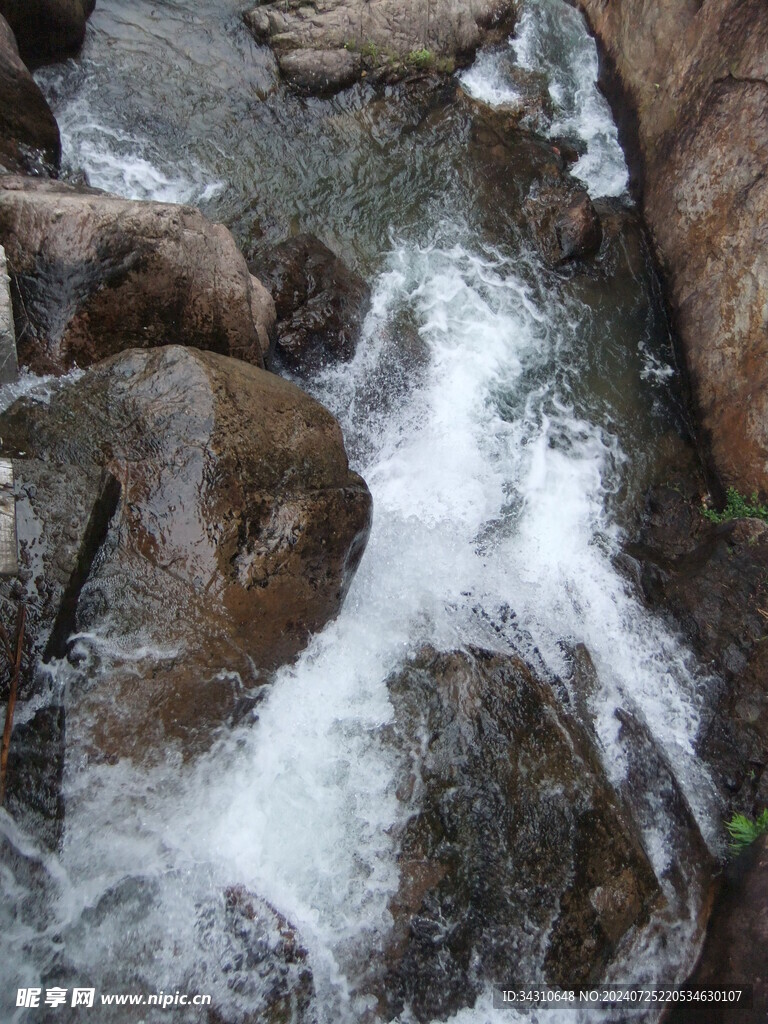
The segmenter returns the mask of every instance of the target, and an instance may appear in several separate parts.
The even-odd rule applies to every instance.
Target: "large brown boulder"
[[[245,16],[246,22],[258,41],[271,45],[284,75],[304,91],[330,92],[347,85],[366,68],[390,78],[428,69],[453,69],[454,61],[468,61],[483,42],[502,39],[510,32],[516,6],[512,0],[410,0],[323,0],[310,6],[297,0],[277,0],[257,7]]]
[[[39,372],[61,372],[76,364],[83,367],[129,347],[154,347],[174,342],[228,354],[261,366],[275,315],[271,302],[254,283],[230,232],[190,207],[125,200],[90,189],[76,188],[60,183],[10,176],[0,179],[0,241],[5,247],[13,289],[19,361]]]
[[[25,59],[46,60],[64,57],[79,49],[85,37],[86,23],[95,6],[95,0],[0,0],[0,12],[10,24],[17,38],[20,50]]]
[[[13,171],[38,171],[57,167],[60,161],[61,147],[58,125],[41,91],[20,56],[13,33],[6,20],[0,14],[0,167]]]
[[[588,984],[598,982],[623,936],[644,923],[661,898],[656,878],[620,800],[609,786],[590,734],[565,711],[551,689],[519,659],[476,649],[443,654],[427,648],[388,683],[395,714],[394,737],[412,774],[399,789],[412,811],[401,839],[401,885],[393,902],[394,936],[385,955],[380,991],[388,1019],[408,1004],[418,1021],[440,1019],[473,1002],[485,985]]]
[[[63,654],[72,628],[103,638],[113,668],[100,676],[91,665],[76,699],[67,706],[67,734],[97,756],[160,756],[176,738],[186,753],[209,741],[212,728],[226,720],[272,669],[294,657],[316,631],[338,612],[366,543],[371,513],[371,497],[362,479],[349,470],[339,426],[330,413],[290,383],[240,361],[178,346],[147,351],[131,350],[103,362],[53,395],[49,405],[21,400],[0,418],[4,450],[94,474],[106,468],[121,486],[121,500],[96,561],[67,618],[69,629],[58,631],[56,654]]]
[[[262,261],[251,267],[273,295],[276,312],[276,353],[281,361],[297,373],[308,373],[329,363],[351,359],[370,303],[370,289],[364,280],[351,269],[317,238],[307,233],[289,239],[270,250]]]
[[[604,84],[618,116],[643,199],[644,212],[669,280],[669,294],[703,426],[708,434],[715,465],[724,480],[748,494],[756,488],[768,494],[768,335],[765,312],[768,307],[768,165],[768,7],[763,0],[670,0],[662,5],[641,0],[579,0],[604,50]]]

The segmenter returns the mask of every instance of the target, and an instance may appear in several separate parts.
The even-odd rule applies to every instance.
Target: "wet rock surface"
[[[52,464],[34,458],[14,459],[19,567],[18,578],[0,578],[0,623],[15,645],[21,604],[26,608],[22,669],[18,685],[16,717],[8,765],[7,805],[12,814],[23,814],[32,832],[48,846],[55,847],[61,832],[63,809],[59,793],[64,753],[64,713],[60,697],[45,674],[44,663],[60,652],[62,634],[75,627],[74,612],[79,593],[106,531],[107,524],[117,504],[119,486],[111,475],[95,467]],[[4,669],[0,692],[0,700],[7,702],[10,676]]]
[[[704,989],[722,989],[725,985],[736,990],[751,986],[753,991],[753,1008],[701,1003],[694,1008],[681,1004],[674,1008],[668,1019],[670,1024],[759,1024],[765,1020],[768,1003],[768,962],[764,953],[768,947],[768,838],[763,837],[728,866],[724,883],[714,907],[705,944],[697,966],[686,984]]]
[[[10,280],[7,274],[7,265],[4,248],[0,244],[0,384],[6,384],[18,379],[18,366],[13,308],[10,290]]]
[[[561,147],[520,129],[518,111],[494,110],[473,103],[473,112],[468,151],[471,162],[466,171],[482,186],[478,195],[485,227],[492,237],[503,239],[516,236],[535,247],[549,266],[554,267],[566,261],[593,255],[600,249],[602,234],[600,217],[585,188],[567,173]]]
[[[643,198],[644,212],[669,279],[670,297],[702,423],[709,436],[715,466],[726,482],[749,494],[756,488],[768,494],[768,335],[765,329],[765,310],[768,297],[768,183],[764,172],[768,157],[768,7],[760,0],[725,0],[704,4],[682,0],[651,6],[639,0],[606,4],[599,0],[579,0],[604,50],[603,74]]]
[[[483,42],[504,39],[512,28],[516,6],[508,0],[418,0],[406,4],[396,0],[324,0],[310,6],[295,0],[262,4],[245,15],[246,23],[258,41],[273,46],[282,72],[304,91],[335,91],[359,77],[364,68],[376,77],[403,78],[428,68],[453,70],[454,61],[467,61]]]
[[[363,67],[361,56],[343,48],[327,50],[299,50],[281,55],[278,60],[279,67],[284,79],[295,90],[302,93],[324,96],[331,95],[348,87],[359,78]]]
[[[61,145],[58,126],[46,100],[20,56],[14,34],[7,21],[0,15],[0,167],[8,171],[44,171],[58,167],[61,155]]]
[[[0,241],[5,247],[12,284],[19,361],[38,372],[61,372],[76,364],[83,367],[129,347],[153,347],[171,343],[188,344],[263,365],[262,344],[271,331],[271,310],[254,295],[253,281],[229,231],[190,207],[124,200],[93,190],[11,176],[0,179]]]
[[[589,255],[599,250],[602,239],[602,230],[597,212],[589,196],[585,191],[573,197],[558,216],[555,222],[554,229],[562,260]]]
[[[237,992],[237,1001],[242,1008],[238,1012],[230,1006],[225,1010],[212,1009],[207,1016],[207,1024],[280,1024],[291,1021],[295,1024],[312,1024],[316,1019],[312,1006],[314,986],[308,954],[291,924],[265,901],[242,886],[230,886],[226,891],[224,971],[229,988]]]
[[[371,499],[363,480],[349,470],[340,430],[332,415],[290,383],[239,361],[173,346],[148,352],[134,350],[105,361],[53,396],[49,405],[20,401],[0,418],[0,432],[6,448],[97,476],[105,469],[122,485],[121,502],[76,606],[76,628],[102,640],[71,657],[85,661],[83,682],[68,716],[95,757],[159,756],[175,738],[187,752],[209,743],[212,729],[226,721],[270,669],[291,659],[340,607],[363,550],[370,525]],[[101,679],[97,668],[105,656],[120,660],[119,638],[129,638],[128,660]]]
[[[702,480],[682,477],[650,491],[644,525],[635,553],[640,559],[640,579],[645,594],[654,605],[674,617],[702,659],[718,678],[708,696],[710,713],[699,740],[700,753],[713,765],[733,807],[751,814],[768,804],[768,656],[765,639],[768,633],[768,524],[755,519],[736,519],[716,525],[703,517],[701,500]]]
[[[388,684],[395,711],[395,740],[412,768],[400,794],[414,810],[400,841],[401,884],[392,906],[396,935],[386,955],[386,1011],[392,1015],[408,1004],[420,1022],[443,1017],[474,1000],[486,983],[530,984],[534,979],[551,985],[589,983],[599,980],[619,941],[633,925],[642,925],[660,898],[656,879],[622,806],[608,784],[589,734],[563,709],[550,687],[517,658],[478,650],[441,654],[427,648]]]
[[[360,276],[352,271],[326,246],[312,235],[304,234],[287,240],[268,252],[263,261],[251,266],[273,295],[276,313],[276,352],[278,360],[297,373],[308,373],[332,362],[352,359],[370,300],[370,288]]]
[[[15,33],[21,52],[25,59],[42,60],[60,59],[71,54],[80,48],[85,37],[86,21],[94,9],[96,0],[0,0],[0,14],[6,18]]]

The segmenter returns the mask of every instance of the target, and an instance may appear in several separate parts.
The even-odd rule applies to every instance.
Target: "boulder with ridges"
[[[468,61],[482,43],[505,38],[511,29],[516,5],[510,0],[416,0],[405,4],[399,0],[326,0],[310,6],[295,0],[259,4],[244,18],[258,41],[271,45],[288,80],[300,70],[299,86],[305,91],[313,91],[313,81],[321,93],[343,87],[360,74],[366,66],[390,79],[427,69],[453,69],[455,61]],[[311,75],[306,72],[313,68],[320,69]]]
[[[82,367],[130,347],[154,347],[172,343],[192,345],[263,365],[263,343],[268,345],[274,314],[270,301],[255,290],[249,270],[229,231],[190,207],[149,202],[133,202],[86,188],[75,188],[61,183],[10,176],[0,179],[0,241],[5,247],[13,291],[19,361],[39,372],[61,372],[76,364]]]

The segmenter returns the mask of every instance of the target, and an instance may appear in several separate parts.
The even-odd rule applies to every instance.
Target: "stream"
[[[641,720],[672,772],[711,851],[719,850],[720,814],[717,792],[693,748],[710,684],[681,639],[645,607],[621,559],[647,488],[686,431],[672,346],[654,271],[645,249],[614,245],[610,262],[591,275],[549,270],[519,233],[488,227],[492,196],[468,151],[476,101],[494,108],[515,100],[510,64],[546,77],[553,112],[542,133],[576,139],[581,152],[572,172],[593,195],[627,207],[627,171],[609,109],[596,86],[597,54],[579,14],[560,0],[527,0],[510,46],[480,54],[452,100],[425,99],[405,86],[382,95],[361,83],[332,100],[300,99],[279,88],[272,54],[254,43],[241,21],[243,0],[99,0],[80,57],[36,73],[61,126],[66,173],[130,198],[192,203],[230,227],[244,251],[254,259],[292,232],[312,231],[370,282],[374,298],[355,357],[302,384],[340,420],[351,462],[374,494],[371,540],[341,614],[276,678],[252,717],[223,731],[209,753],[184,764],[172,748],[160,764],[91,764],[73,741],[65,765],[66,825],[58,854],[37,850],[21,824],[0,817],[3,839],[36,866],[27,878],[4,868],[6,901],[0,910],[0,1018],[32,1020],[6,1002],[18,984],[89,984],[101,991],[210,992],[223,1020],[241,1021],[276,979],[243,959],[228,927],[220,893],[241,886],[265,899],[299,934],[314,983],[309,1020],[343,1022],[381,1019],[360,978],[386,946],[398,876],[400,754],[386,739],[394,715],[386,681],[427,644],[443,652],[474,646],[522,655],[547,678],[571,679],[573,649],[586,649],[596,672],[588,706],[607,776],[620,789],[632,759],[615,713],[620,708]],[[643,843],[667,901],[648,925],[627,936],[610,973],[616,981],[649,984],[683,980],[695,957],[702,894],[667,803],[651,786],[638,813]],[[51,666],[51,691],[62,693],[88,671],[108,674],[110,665],[164,656],[106,621],[101,630],[76,639],[77,657]],[[451,1018],[457,1024],[540,1019],[493,1006],[490,989]],[[606,1013],[548,1011],[540,1020],[608,1020]],[[289,991],[304,984],[300,960],[279,980]],[[103,1020],[170,1020],[168,1014],[120,1016]],[[175,1007],[174,1021],[209,1020]],[[68,1019],[55,1009],[34,1019]]]

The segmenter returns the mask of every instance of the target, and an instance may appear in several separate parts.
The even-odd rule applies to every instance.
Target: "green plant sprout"
[[[429,49],[424,48],[412,51],[408,54],[408,61],[417,68],[424,69],[429,68],[434,62],[434,55]]]
[[[726,828],[731,838],[730,848],[733,853],[740,853],[761,836],[768,833],[768,807],[754,820],[742,814],[734,814],[730,821],[726,822]]]
[[[756,518],[768,522],[768,506],[758,502],[758,495],[754,492],[750,500],[745,497],[735,488],[729,487],[726,493],[726,504],[723,510],[719,512],[712,509],[703,509],[702,514],[706,519],[714,523],[719,523],[738,518]]]

